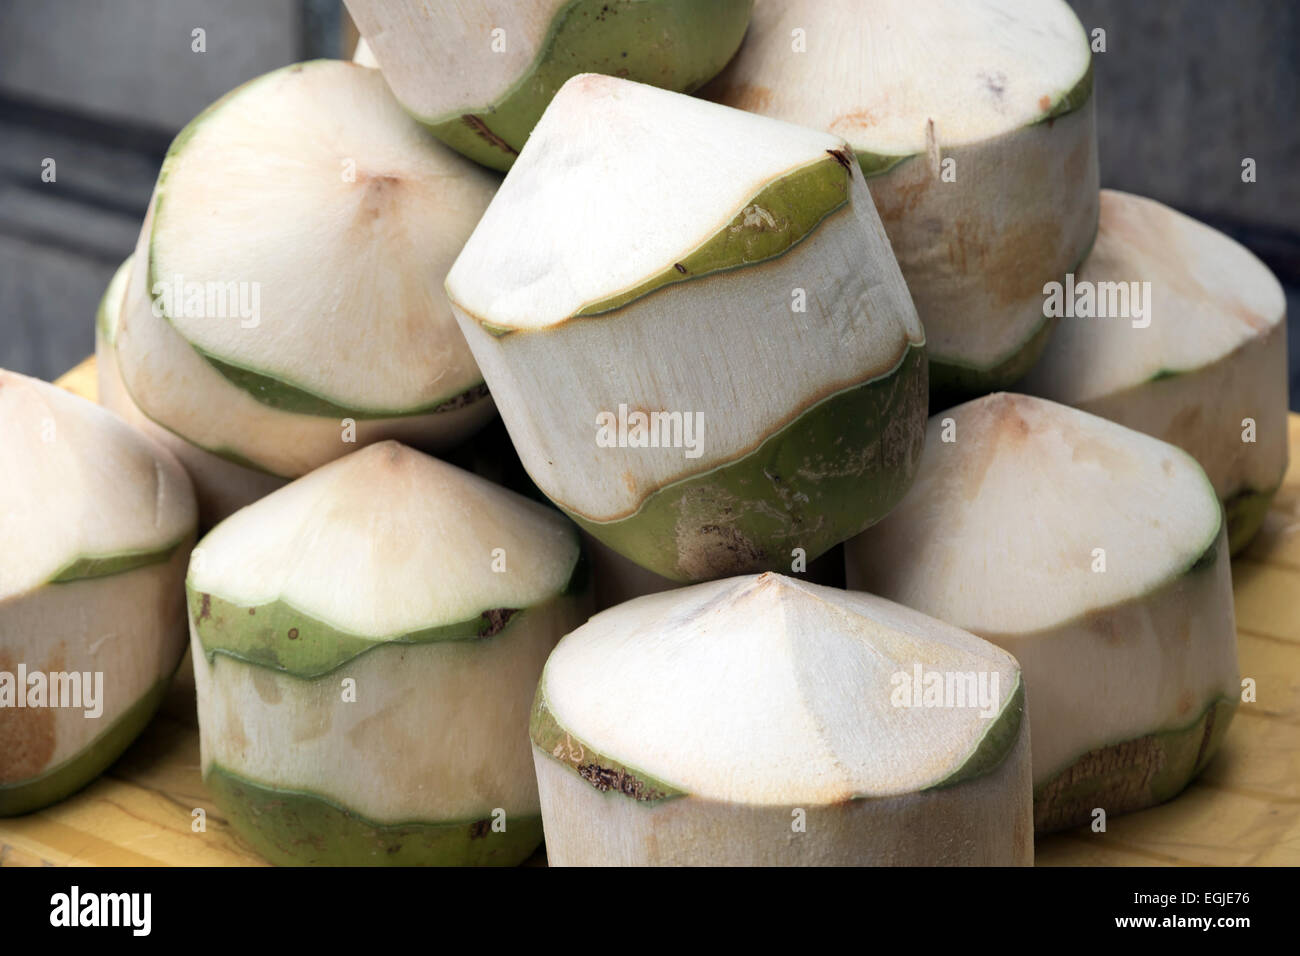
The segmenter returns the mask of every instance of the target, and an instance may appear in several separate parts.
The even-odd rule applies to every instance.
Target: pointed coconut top
[[[0,470],[0,600],[53,580],[65,581],[117,573],[163,560],[196,528],[197,512],[191,483],[178,462],[166,451],[109,412],[54,385],[0,369],[0,445],[4,450],[4,468]]]
[[[616,308],[662,286],[779,255],[810,232],[822,218],[846,203],[851,173],[842,139],[641,84],[602,75],[584,74],[570,79],[553,99],[448,276],[447,290],[454,304],[495,332],[546,328],[580,313],[593,314]]]
[[[846,139],[856,151],[884,158],[914,155],[927,150],[927,125],[933,120],[935,137],[940,147],[983,141],[1075,109],[1085,101],[1091,88],[1089,41],[1075,14],[1063,0],[757,0],[745,44],[727,69],[704,90],[704,95],[736,107],[826,130]],[[806,52],[792,49],[793,36],[805,39]]]
[[[446,272],[494,191],[497,178],[441,145],[400,109],[379,72],[346,62],[321,60],[276,70],[231,92],[199,115],[174,141],[160,173],[150,248],[149,287],[156,299],[183,281],[182,295],[161,298],[165,318],[202,354],[262,401],[293,411],[333,415],[340,409],[374,415],[432,409],[483,381],[441,290]],[[190,288],[204,293],[192,301]]]
[[[572,751],[583,747],[584,774],[626,770],[619,789],[642,800],[687,793],[705,798],[753,804],[823,803],[908,793],[977,776],[996,767],[1016,741],[1020,723],[1019,667],[1010,655],[972,635],[875,596],[814,585],[767,573],[698,585],[634,600],[599,614],[560,642],[545,667],[533,716],[532,739],[545,751],[557,737]],[[897,706],[902,674],[911,680],[918,664],[924,672],[986,674],[988,717],[977,707]]]
[[[1064,317],[1059,321],[1041,360],[1026,379],[1027,391],[1069,404],[1082,403],[1168,375],[1204,368],[1276,328],[1285,319],[1286,299],[1281,285],[1271,271],[1247,249],[1225,235],[1154,200],[1105,189],[1101,193],[1099,233],[1092,251],[1076,274],[1076,285],[1089,282],[1097,296],[1129,304],[1126,315],[1115,317]],[[1146,316],[1135,315],[1134,283]],[[1126,288],[1101,288],[1098,283],[1124,283]],[[1142,283],[1150,283],[1150,300],[1146,298]]]
[[[220,603],[247,608],[296,614],[292,646],[275,650],[279,664],[289,670],[306,661],[312,668],[342,661],[367,645],[392,640],[428,641],[482,636],[510,618],[567,590],[573,578],[580,553],[576,529],[555,511],[399,443],[388,441],[366,447],[316,470],[225,519],[199,543],[187,583],[205,646],[219,645],[241,653],[250,649],[241,642],[257,642],[255,614],[244,617],[246,632],[207,633],[221,615],[206,612]]]
[[[860,585],[984,636],[1029,633],[1071,622],[1085,614],[1143,596],[1191,569],[1214,547],[1221,522],[1219,502],[1200,465],[1181,449],[1098,417],[1047,400],[1000,392],[957,406],[931,418],[919,472],[902,504],[851,544],[863,576]],[[954,422],[955,442],[941,440],[947,418]],[[1105,572],[1096,572],[1097,548],[1105,550]]]

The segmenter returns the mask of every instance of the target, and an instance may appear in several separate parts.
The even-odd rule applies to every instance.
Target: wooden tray
[[[1192,786],[1172,802],[1143,812],[1111,819],[1106,834],[1080,829],[1039,840],[1036,848],[1039,865],[1300,865],[1300,415],[1289,416],[1291,467],[1257,540],[1233,566],[1241,673],[1257,680],[1258,703],[1240,705],[1219,757]],[[159,714],[134,745],[99,780],[62,803],[24,817],[0,820],[0,864],[111,865],[264,865],[232,831],[201,783],[192,669],[185,662]],[[93,399],[97,392],[93,360],[88,360],[59,380],[64,387]],[[206,832],[192,832],[192,812],[198,807],[206,811]]]

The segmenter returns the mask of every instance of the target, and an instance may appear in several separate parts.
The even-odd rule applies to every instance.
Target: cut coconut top
[[[1247,249],[1225,235],[1154,200],[1105,189],[1101,193],[1099,232],[1093,250],[1076,274],[1075,289],[1089,288],[1098,306],[1105,298],[1107,310],[1125,313],[1114,317],[1061,317],[1041,360],[1026,380],[1027,390],[1070,405],[1085,402],[1173,373],[1195,370],[1216,362],[1244,344],[1268,334],[1285,319],[1286,300],[1282,287],[1271,271]],[[1146,314],[1139,317],[1134,309],[1139,303]],[[1143,283],[1149,283],[1150,298],[1145,295]]]
[[[341,61],[321,60],[288,67],[249,82],[209,107],[176,138],[160,173],[150,251],[150,290],[175,328],[202,353],[261,400],[292,410],[334,415],[336,408],[376,415],[428,410],[483,381],[440,288],[446,272],[492,195],[497,178],[442,146],[401,110],[378,72]]]
[[[134,255],[127,257],[115,271],[100,301],[96,315],[96,325],[98,333],[111,345],[115,342],[119,318]]]
[[[846,139],[857,151],[884,156],[910,156],[927,150],[927,126],[932,120],[939,147],[980,142],[1076,108],[1086,99],[1086,90],[1076,90],[1089,74],[1089,41],[1075,14],[1063,0],[757,0],[747,37],[735,60],[703,93],[733,106],[827,130]]]
[[[778,255],[846,202],[849,181],[844,142],[832,136],[637,83],[594,73],[572,77],[553,99],[448,276],[447,289],[453,301],[474,318],[501,331],[545,328],[584,311],[589,314],[622,304],[661,285]]]
[[[1181,449],[1093,415],[1039,398],[998,392],[932,416],[918,475],[901,505],[851,545],[863,570],[861,585],[984,636],[1032,633],[1150,593],[1193,567],[1214,545],[1221,523],[1219,501],[1199,464]],[[941,440],[948,419],[956,441]]]
[[[573,577],[580,551],[576,529],[555,511],[399,443],[390,440],[366,447],[316,470],[225,519],[199,543],[187,583],[191,591],[250,609],[280,602],[344,634],[379,641],[474,619],[486,612],[510,612],[530,608],[563,592]]]
[[[768,573],[713,582],[639,598],[601,613],[562,640],[548,660],[541,683],[532,736],[537,740],[541,709],[597,763],[606,757],[671,789],[711,799],[758,804],[831,803],[854,798],[909,793],[993,769],[1016,741],[1020,717],[1019,670],[1012,656],[970,634],[875,596],[808,584]],[[918,665],[922,673],[985,674],[988,710],[965,706],[905,706],[913,697],[898,698],[903,681],[914,679]]]
[[[4,449],[5,466],[0,475],[0,600],[55,580],[72,580],[124,571],[163,559],[195,529],[198,516],[191,483],[178,462],[165,450],[109,412],[54,385],[0,369],[0,444]]]
[[[387,63],[392,82],[414,114],[431,123],[461,112],[480,109],[500,99],[529,71],[551,30],[557,13],[573,0],[439,0],[435,5],[423,0],[348,0],[348,9],[372,49]],[[429,63],[438,63],[438,83],[427,82]]]

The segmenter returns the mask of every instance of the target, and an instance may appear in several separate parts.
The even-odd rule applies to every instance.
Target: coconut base
[[[418,821],[396,824],[375,823],[317,794],[269,787],[234,774],[217,765],[210,765],[204,773],[204,783],[237,832],[270,862],[282,865],[460,866],[473,865],[515,866],[527,859],[542,841],[541,816],[507,817],[505,832],[494,832],[492,818],[448,823]]]
[[[1175,797],[1206,767],[1219,748],[1235,710],[1236,701],[1219,696],[1190,725],[1173,730],[1161,731],[1087,752],[1046,783],[1034,789],[1034,830],[1040,834],[1092,823],[1094,809],[1103,809],[1108,817],[1151,807]]]
[[[948,363],[932,355],[930,359],[930,408],[931,414],[941,409],[951,407],[978,396],[1008,388],[1027,374],[1041,356],[1057,323],[1056,318],[1047,318],[1024,344],[1011,355],[995,366],[983,369]]]
[[[1225,500],[1224,504],[1229,541],[1230,554],[1235,557],[1248,546],[1261,527],[1277,490],[1276,486],[1271,490],[1264,492],[1245,490],[1240,491]]]
[[[0,818],[28,813],[64,799],[92,782],[119,758],[147,725],[157,711],[173,678],[169,675],[157,682],[100,735],[74,757],[34,778],[10,784],[0,784]]]

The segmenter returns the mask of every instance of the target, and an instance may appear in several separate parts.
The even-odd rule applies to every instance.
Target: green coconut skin
[[[719,72],[737,50],[749,22],[752,0],[576,0],[558,11],[533,63],[523,77],[495,103],[450,117],[416,117],[442,142],[481,164],[504,172],[510,168],[547,105],[566,80],[580,73],[598,73],[630,79],[681,92],[693,91]]]
[[[1224,504],[1229,540],[1230,554],[1235,557],[1247,547],[1258,532],[1263,523],[1279,485],[1268,491],[1243,490],[1226,499]]]
[[[277,788],[252,781],[213,763],[205,772],[204,781],[213,799],[241,836],[269,861],[280,865],[469,866],[515,866],[527,859],[543,840],[541,816],[505,817],[505,831],[493,831],[493,819],[444,822],[412,821],[393,824],[376,823],[318,794]]]
[[[63,763],[33,778],[16,783],[0,784],[0,817],[14,816],[31,812],[64,799],[92,782],[120,757],[147,725],[160,706],[171,681],[170,673],[158,681],[83,750]]]
[[[77,558],[61,570],[52,578],[50,583],[63,583],[118,574],[169,561],[176,550],[183,542],[177,541],[158,549],[123,553],[107,556],[85,556]]]
[[[1179,794],[1210,762],[1220,747],[1238,703],[1227,697],[1217,697],[1187,726],[1158,732],[1090,751],[1046,783],[1034,789],[1035,832],[1042,833],[1091,824],[1095,808],[1103,809],[1109,816],[1140,810],[1166,801]]]
[[[448,641],[476,641],[500,635],[549,601],[531,608],[491,608],[463,621],[428,627],[380,639],[350,633],[311,616],[281,600],[253,606],[236,603],[219,596],[197,590],[187,580],[186,587],[189,618],[209,661],[219,653],[249,664],[308,680],[326,675],[372,649],[390,644],[424,644]],[[586,592],[588,563],[579,546],[567,584],[551,601]]]
[[[739,459],[657,489],[629,516],[604,523],[568,512],[579,525],[616,551],[664,577],[681,582],[769,570],[787,570],[793,548],[803,548],[809,561],[879,520],[897,504],[910,485],[920,458],[928,409],[927,363],[923,345],[908,345],[896,366],[884,375],[837,392],[811,406]]]
[[[651,805],[689,795],[686,791],[600,752],[560,724],[547,705],[543,671],[530,720],[530,737],[534,745],[601,792],[619,794],[642,804]],[[948,776],[925,790],[944,789],[979,778],[996,770],[1016,745],[1024,715],[1024,684],[1017,672],[1015,688],[1000,712],[961,765]]]

